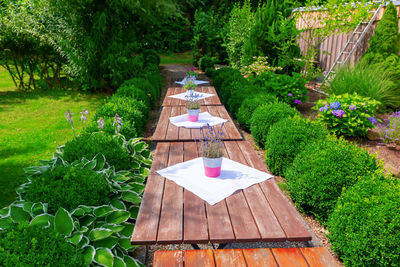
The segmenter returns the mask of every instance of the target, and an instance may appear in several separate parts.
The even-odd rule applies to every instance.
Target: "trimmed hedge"
[[[253,137],[256,143],[262,148],[264,148],[268,133],[272,125],[281,120],[295,115],[299,114],[299,112],[285,103],[274,103],[272,104],[268,104],[260,106],[256,108],[250,120],[250,129]]]
[[[363,177],[352,187],[342,194],[328,222],[329,236],[333,249],[343,261],[346,266],[400,266],[400,182],[398,179],[386,178],[381,175]]]
[[[325,139],[329,134],[328,130],[321,124],[316,123],[298,116],[295,117],[283,119],[272,126],[267,137],[265,147],[265,153],[266,163],[273,174],[282,176],[285,169],[292,163],[295,158],[304,148],[308,144],[316,141]]]
[[[252,94],[242,98],[243,99],[244,99],[237,112],[236,111],[236,116],[237,120],[240,125],[244,130],[249,131],[250,129],[250,119],[255,109],[260,106],[266,104],[273,103],[277,100],[273,95],[265,93],[255,93],[257,94]]]
[[[334,137],[307,145],[302,152],[298,154],[293,163],[285,172],[289,191],[292,198],[300,209],[315,216],[320,222],[325,223],[332,212],[337,200],[343,189],[351,186],[361,177],[374,172],[378,169],[376,158],[363,149],[342,139],[337,139]]]
[[[214,62],[212,58],[206,55],[207,56],[201,57],[199,61],[199,65],[200,69],[204,71],[209,68],[214,68]]]

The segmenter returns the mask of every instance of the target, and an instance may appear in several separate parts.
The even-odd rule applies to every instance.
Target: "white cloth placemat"
[[[261,182],[273,177],[272,175],[247,166],[223,157],[221,172],[221,176],[214,178],[205,177],[202,157],[191,160],[157,171],[160,175],[172,181],[190,191],[204,200],[213,205],[224,199],[240,189],[244,189],[250,186]]]
[[[203,112],[199,114],[199,117],[197,122],[193,122],[189,121],[187,114],[179,115],[180,116],[170,117],[169,119],[171,123],[178,127],[193,128],[199,128],[207,125],[208,123],[210,126],[214,126],[228,121],[219,117],[215,117],[210,114],[207,112]]]
[[[205,93],[199,92],[194,91],[194,95],[195,94],[197,99],[199,100],[204,99],[208,97],[214,96],[214,94]],[[176,98],[176,99],[185,100],[185,97],[187,93],[185,92],[182,93],[174,95],[170,95],[169,97]]]
[[[197,85],[205,84],[209,83],[208,81],[198,80],[194,80],[194,83]],[[180,85],[184,85],[185,81],[186,80],[181,80],[183,81],[176,81],[174,82]]]

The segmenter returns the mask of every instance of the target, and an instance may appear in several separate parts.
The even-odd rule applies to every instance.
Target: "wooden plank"
[[[179,135],[179,131],[180,127],[178,127],[169,122],[169,119],[167,119],[168,127],[166,133],[165,140],[170,141],[179,141],[178,139]],[[174,117],[180,115],[180,107],[176,106],[172,106],[171,109],[170,117]]]
[[[170,104],[171,106],[175,106],[182,105],[182,100],[176,98],[172,98],[170,97],[171,101],[170,99]],[[175,87],[174,89],[173,87],[173,91],[172,95],[175,95],[181,93],[183,88]]]
[[[179,186],[171,180],[166,179],[161,211],[157,241],[159,243],[165,243],[169,244],[180,243],[183,241],[183,188]],[[183,143],[170,143],[170,154],[168,163],[168,167],[174,165],[183,161]]]
[[[150,172],[153,173],[158,170],[164,169],[164,168],[168,167],[169,151],[170,147],[169,143],[158,143],[156,147],[155,154],[152,164]]]
[[[260,240],[261,236],[255,221],[248,205],[246,199],[242,190],[237,192],[226,198],[226,201],[231,220],[237,242],[238,241],[244,242],[249,241]],[[245,162],[243,155],[239,149],[235,142],[224,142],[224,144],[230,159],[239,162]]]
[[[278,266],[274,258],[270,249],[264,248],[262,249],[243,249],[243,254],[248,267],[278,267]]]
[[[215,265],[213,253],[213,251],[209,249],[205,250],[186,250],[184,253],[185,262],[185,266],[192,267],[214,267]]]
[[[156,243],[157,237],[158,227],[162,201],[164,186],[165,179],[159,175],[151,174],[148,178],[142,201],[140,206],[138,215],[133,233],[131,239],[131,244],[152,244]]]
[[[172,98],[168,96],[172,95],[173,91],[174,90],[170,87],[171,88],[168,88],[165,96],[164,99],[162,106],[164,107],[167,106],[171,106],[171,103],[170,103],[172,99]]]
[[[333,257],[326,248],[322,247],[314,247],[312,248],[300,248],[300,250],[310,267],[338,267],[339,265]]]
[[[203,200],[188,190],[184,190],[184,243],[191,243],[195,244],[202,243],[208,243],[209,238],[207,224],[207,219],[204,200]],[[184,162],[198,157],[197,146],[194,142],[185,142],[184,145]]]
[[[156,251],[154,254],[153,263],[153,267],[182,267],[184,266],[183,261],[183,251],[173,250],[171,251]]]
[[[215,106],[215,107],[218,111],[221,117],[228,120],[227,124],[226,122],[225,125],[226,131],[229,132],[230,138],[231,139],[239,140],[243,140],[243,138],[237,128],[234,124],[228,113],[225,108],[226,107],[220,106]]]
[[[236,267],[245,267],[247,266],[241,249],[225,249],[223,250],[214,250],[215,262],[217,267],[235,266]]]
[[[152,137],[152,140],[163,140],[165,139],[169,123],[169,118],[171,115],[171,107],[163,107],[161,113],[159,120],[158,120],[156,129]]]
[[[273,248],[272,251],[277,262],[280,267],[308,267],[307,263],[303,256],[298,248]]]

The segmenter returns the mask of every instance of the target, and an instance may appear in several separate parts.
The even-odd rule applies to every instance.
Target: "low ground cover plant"
[[[389,118],[382,123],[378,123],[378,128],[381,140],[385,143],[394,143],[398,145],[400,145],[400,111],[399,111],[392,113]]]
[[[329,236],[333,249],[346,266],[398,266],[400,259],[400,233],[398,230],[400,227],[400,213],[398,212],[400,208],[400,185],[399,180],[386,177],[380,174],[369,175],[359,180],[355,185],[344,192],[340,198],[328,222]]]
[[[352,137],[365,136],[370,128],[374,128],[378,121],[375,117],[375,112],[376,108],[380,103],[369,98],[363,97],[355,93],[354,94],[330,95],[328,99],[319,100],[315,105],[314,109],[318,110],[318,115],[317,120],[325,124],[331,132],[339,136],[340,135]]]
[[[250,120],[250,130],[255,141],[261,148],[265,148],[265,143],[270,129],[275,123],[283,119],[294,116],[299,114],[299,112],[286,103],[281,103],[273,103],[260,106],[254,110],[253,114]]]
[[[330,134],[322,124],[313,122],[308,119],[303,118],[299,116],[294,116],[296,117],[283,119],[275,123],[270,129],[266,139],[265,148],[265,155],[266,163],[269,169],[273,174],[282,176],[286,168],[291,165],[296,156],[310,143],[317,141],[324,140]]]
[[[287,168],[285,172],[285,177],[287,181],[290,194],[299,209],[305,212],[313,214],[320,222],[325,223],[332,212],[336,203],[344,188],[348,188],[354,184],[361,177],[375,172],[378,168],[376,157],[371,155],[365,150],[342,139],[337,139],[334,137],[308,144],[297,156],[294,160],[292,165]]]
[[[250,129],[250,119],[253,113],[256,108],[262,105],[276,102],[278,100],[273,95],[265,93],[255,93],[249,95],[245,97],[236,114],[237,121],[244,130],[249,131]]]

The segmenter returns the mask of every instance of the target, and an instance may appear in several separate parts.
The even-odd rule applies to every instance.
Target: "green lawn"
[[[52,91],[36,93],[34,92],[22,92],[12,91],[6,92],[5,88],[11,84],[5,80],[10,78],[0,73],[1,77],[0,84],[0,184],[1,191],[0,200],[0,207],[6,206],[15,199],[15,187],[24,182],[25,178],[23,168],[36,163],[40,159],[50,159],[56,148],[65,143],[73,138],[73,133],[69,125],[64,116],[64,112],[69,109],[75,114],[74,118],[76,133],[80,132],[82,128],[79,112],[86,108],[89,112],[89,119],[103,102],[105,95],[101,94],[92,94],[73,91]]]
[[[15,90],[15,86],[10,76],[6,70],[4,68],[0,67],[0,92],[9,91],[13,91]]]
[[[176,53],[165,55],[160,55],[161,60],[160,63],[161,64],[193,64],[193,62],[192,51],[187,51],[183,53]]]

